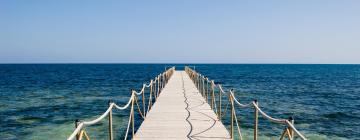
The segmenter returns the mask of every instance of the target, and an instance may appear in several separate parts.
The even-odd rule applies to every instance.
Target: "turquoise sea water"
[[[105,112],[109,100],[113,100],[118,104],[125,104],[129,98],[131,89],[137,89],[164,70],[165,66],[174,66],[170,64],[51,64],[28,64],[8,65],[2,64],[0,70],[0,138],[5,140],[18,139],[65,139],[74,130],[74,119],[87,120],[92,119]],[[273,65],[251,64],[228,65],[212,64],[195,65],[196,70],[221,84],[227,89],[234,88],[238,99],[245,104],[256,98],[263,110],[272,116],[283,118],[294,117],[296,127],[310,139],[357,139],[360,135],[360,65]],[[259,135],[261,135],[261,139],[278,139],[283,126],[260,119]],[[114,111],[114,124],[115,136],[118,140],[123,137],[128,118],[128,111]],[[252,110],[244,109],[237,109],[237,113],[240,117],[242,130],[246,137],[252,137]],[[97,139],[107,139],[106,119],[103,122],[87,129],[90,137]],[[178,65],[177,69],[183,69],[183,65]],[[224,121],[225,125],[229,124],[228,119]]]

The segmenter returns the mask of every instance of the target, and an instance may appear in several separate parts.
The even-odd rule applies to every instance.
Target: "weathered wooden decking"
[[[230,139],[229,133],[221,122],[217,120],[217,116],[203,98],[188,75],[183,71],[176,71],[170,79],[167,85],[163,90],[142,124],[136,133],[134,139],[193,139],[197,140],[200,139]]]

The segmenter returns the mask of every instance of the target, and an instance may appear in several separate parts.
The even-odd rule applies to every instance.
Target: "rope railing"
[[[188,67],[184,67],[186,72],[192,80],[199,91],[206,101],[209,102],[210,97],[210,105],[218,117],[220,122],[227,112],[229,104],[231,107],[231,112],[230,117],[231,115],[230,135],[233,140],[234,138],[234,122],[235,122],[239,139],[242,140],[242,135],[240,129],[240,124],[237,118],[237,114],[235,112],[235,105],[241,108],[250,108],[254,109],[254,137],[253,135],[254,140],[258,140],[258,122],[259,114],[269,121],[284,125],[286,126],[283,132],[281,133],[280,140],[283,140],[286,136],[290,140],[295,139],[295,136],[303,140],[307,140],[296,128],[294,125],[294,120],[292,116],[287,119],[280,119],[272,117],[266,113],[260,108],[257,99],[247,104],[243,104],[238,101],[234,94],[234,89],[230,89],[227,93],[220,84],[215,84],[214,80],[210,80],[206,77],[198,73],[194,70]],[[222,97],[226,95],[228,103],[225,108],[225,111],[223,111],[222,106]],[[215,91],[216,87],[218,92],[218,100],[216,103],[216,98]]]
[[[155,99],[155,102],[160,93],[165,86],[168,82],[175,70],[175,67],[173,67],[168,69],[164,72],[155,77],[154,80],[152,79],[149,84],[144,84],[139,92],[135,91],[136,90],[131,90],[131,95],[128,101],[124,106],[120,106],[113,102],[109,100],[109,106],[106,111],[97,118],[93,120],[89,121],[85,121],[75,120],[75,128],[71,135],[66,140],[74,140],[72,139],[81,140],[84,138],[87,140],[91,140],[85,129],[87,127],[98,123],[105,118],[108,117],[108,126],[109,140],[113,140],[113,130],[112,111],[115,109],[120,110],[124,110],[130,108],[129,118],[124,139],[126,140],[131,127],[132,132],[132,136],[134,139],[135,131],[135,123],[134,110],[136,104],[138,112],[142,119],[145,119],[147,114],[151,108]],[[149,94],[147,107],[146,105],[145,92],[146,88],[149,88]],[[142,96],[142,106],[141,108],[138,102],[138,96]]]

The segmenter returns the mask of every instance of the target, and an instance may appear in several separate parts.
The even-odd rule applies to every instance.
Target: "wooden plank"
[[[188,75],[183,71],[176,71],[170,79],[168,83],[163,90],[142,124],[136,133],[134,139],[145,139],[143,140],[152,139],[194,139],[198,140],[209,139],[230,139],[229,133],[221,122],[218,120],[216,115],[196,88]]]

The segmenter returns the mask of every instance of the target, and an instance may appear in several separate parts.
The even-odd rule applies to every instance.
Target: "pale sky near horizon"
[[[287,0],[235,0],[139,0],[95,1],[75,0],[0,0],[0,63],[355,63],[360,64],[360,0],[301,0],[297,1]]]

